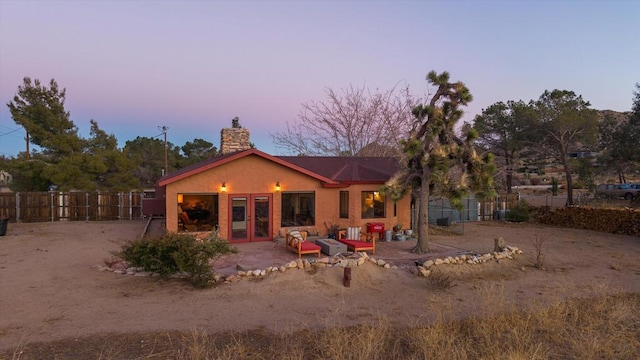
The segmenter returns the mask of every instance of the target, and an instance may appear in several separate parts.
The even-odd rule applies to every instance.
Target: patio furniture
[[[373,234],[369,234],[362,232],[360,227],[350,227],[345,230],[338,230],[338,241],[346,245],[348,250],[356,252],[357,251],[372,251],[373,254],[375,254],[375,238]]]
[[[297,230],[291,230],[286,234],[285,243],[286,248],[290,249],[297,253],[299,258],[304,254],[317,254],[318,258],[320,255],[321,247],[311,242],[307,241],[307,232],[301,232]]]
[[[346,245],[334,239],[318,239],[314,242],[321,247],[321,252],[331,256],[335,255],[339,253],[347,252],[348,250]]]

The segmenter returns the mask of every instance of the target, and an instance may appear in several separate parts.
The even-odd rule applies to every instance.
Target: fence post
[[[89,203],[90,197],[88,192],[85,192],[85,209],[86,207],[85,215],[86,221],[89,221],[90,219],[90,205]]]
[[[54,214],[55,210],[54,207],[54,203],[53,192],[50,191],[49,194],[50,207],[51,217],[51,222],[53,222],[55,221]]]
[[[130,190],[129,195],[129,220],[132,220],[133,218],[133,194]]]
[[[20,222],[20,197],[21,193],[19,192],[18,192],[15,194],[16,198],[16,223]]]

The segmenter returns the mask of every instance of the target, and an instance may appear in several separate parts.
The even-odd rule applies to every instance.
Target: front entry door
[[[230,240],[236,242],[244,242],[267,241],[272,240],[272,212],[271,208],[272,198],[272,194],[236,194],[230,195],[229,210],[229,228]]]

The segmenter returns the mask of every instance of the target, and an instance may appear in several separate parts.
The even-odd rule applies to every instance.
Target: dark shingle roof
[[[313,157],[277,156],[278,158],[341,183],[372,183],[385,182],[399,170],[397,161],[393,158],[389,157]]]

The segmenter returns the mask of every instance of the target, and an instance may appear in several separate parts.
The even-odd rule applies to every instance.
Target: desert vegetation
[[[225,240],[218,238],[214,231],[210,236],[202,240],[188,234],[168,233],[162,236],[146,237],[131,241],[123,245],[120,251],[114,252],[115,256],[127,262],[131,265],[159,275],[165,279],[182,273],[190,282],[194,286],[200,288],[210,287],[213,277],[213,269],[211,262],[220,256],[230,253],[234,253],[238,251]]]
[[[380,317],[369,324],[351,327],[331,327],[331,318],[348,315],[339,312],[327,316],[327,327],[275,333],[259,329],[245,331],[210,334],[198,329],[186,333],[106,334],[42,344],[30,344],[17,347],[3,358],[16,359],[188,359],[419,359],[437,358],[460,359],[637,359],[640,355],[640,295],[627,293],[612,295],[594,294],[589,298],[565,300],[559,298],[550,304],[534,304],[527,308],[518,308],[493,285],[479,290],[484,293],[482,309],[478,314],[467,318],[459,318],[454,303],[438,311],[436,320],[426,325],[417,322],[400,328],[392,325],[388,318]]]

